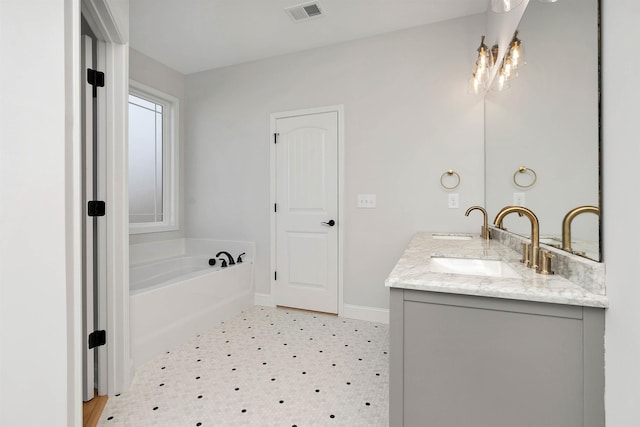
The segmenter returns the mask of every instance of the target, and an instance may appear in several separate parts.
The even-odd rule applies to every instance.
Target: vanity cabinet
[[[604,427],[604,308],[598,308],[454,294],[395,288],[391,288],[390,325],[390,426],[479,427]]]

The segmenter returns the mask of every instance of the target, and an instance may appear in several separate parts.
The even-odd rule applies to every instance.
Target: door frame
[[[274,276],[276,268],[277,249],[276,245],[277,219],[274,209],[276,201],[276,149],[273,136],[276,131],[276,123],[278,119],[300,116],[334,112],[337,112],[338,138],[338,145],[337,149],[338,157],[338,215],[337,222],[339,226],[337,231],[338,235],[338,315],[342,317],[344,310],[343,292],[344,264],[344,235],[345,231],[344,210],[344,150],[345,144],[344,105],[336,105],[272,113],[270,117],[269,149],[270,155],[270,236],[271,240],[270,249],[270,295],[264,302],[272,306],[276,306],[275,294],[276,282]]]
[[[128,139],[127,114],[129,70],[128,22],[123,22],[126,18],[118,14],[111,2],[100,0],[81,0],[81,11],[98,41],[97,67],[105,73],[105,86],[99,89],[103,92],[102,101],[98,103],[97,119],[99,146],[101,150],[98,154],[105,160],[102,164],[104,177],[99,190],[106,203],[106,236],[99,236],[106,241],[106,251],[101,260],[105,268],[106,284],[100,296],[105,302],[107,308],[100,314],[99,323],[106,328],[107,345],[98,350],[106,353],[107,363],[99,365],[100,373],[106,380],[106,394],[112,396],[128,389],[133,377],[132,361],[130,357],[129,334],[129,245],[128,222]]]

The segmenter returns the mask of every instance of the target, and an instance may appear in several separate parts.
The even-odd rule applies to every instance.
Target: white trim
[[[178,204],[179,196],[178,192],[179,186],[179,154],[180,150],[179,129],[179,114],[180,104],[178,98],[132,79],[129,79],[129,93],[151,100],[164,107],[163,129],[164,135],[170,135],[170,138],[163,138],[163,221],[150,223],[135,223],[129,225],[129,233],[134,234],[173,231],[179,230],[179,211]]]
[[[269,294],[255,293],[254,298],[254,305],[261,306],[271,307],[275,307],[275,303],[272,297],[273,294]]]
[[[344,211],[344,186],[345,166],[344,155],[345,151],[344,110],[344,104],[273,113],[270,116],[270,130],[268,143],[270,148],[270,225],[271,229],[270,266],[270,299],[275,305],[275,282],[273,273],[276,269],[276,214],[273,207],[276,202],[276,152],[273,137],[276,130],[276,120],[284,118],[332,112],[336,112],[338,117],[338,225],[338,279],[338,315],[342,317],[344,309],[343,297],[344,269],[344,236],[346,225]]]
[[[84,219],[82,197],[82,178],[83,174],[82,163],[81,110],[81,28],[80,24],[81,10],[79,2],[64,2],[64,18],[66,54],[65,61],[65,107],[67,119],[65,130],[66,162],[65,179],[68,190],[65,201],[66,221],[67,228],[65,248],[66,254],[66,269],[67,275],[66,286],[67,322],[67,385],[66,392],[67,424],[75,426],[82,424],[82,392],[83,386],[82,359],[83,345],[82,286],[83,282],[82,271],[83,254],[82,225]]]
[[[387,324],[389,324],[389,309],[384,309],[372,307],[344,304],[341,317]]]
[[[105,90],[107,105],[107,213],[107,265],[108,318],[107,341],[111,345],[108,351],[108,388],[110,396],[127,390],[131,382],[133,373],[131,369],[129,335],[129,270],[128,197],[128,129],[127,125],[128,79],[128,45],[107,43],[107,67],[105,71]]]
[[[104,91],[104,102],[98,109],[99,116],[98,121],[99,129],[105,141],[106,209],[106,277],[107,383],[107,389],[110,396],[126,391],[129,387],[133,376],[132,362],[130,358],[129,337],[129,268],[128,251],[129,247],[127,182],[128,166],[127,160],[128,134],[127,130],[128,68],[129,47],[126,38],[127,25],[116,18],[110,3],[103,0],[82,0],[81,13],[98,39],[104,42],[104,58],[105,87],[100,89]],[[71,404],[77,405],[77,410],[81,417],[81,398],[77,398]],[[74,42],[74,52],[79,52],[80,34]],[[77,392],[81,396],[81,376],[76,382],[79,388]],[[81,329],[81,318],[75,318],[76,327]],[[80,353],[84,339],[79,337],[78,345]],[[81,254],[74,262],[82,261]],[[80,75],[76,82],[80,85]],[[80,22],[79,18],[72,22]],[[79,113],[73,117],[79,118]]]
[[[122,31],[125,25],[118,21],[116,16],[113,12],[108,2],[103,0],[82,0],[82,7],[83,15],[98,38],[104,41],[121,44],[128,42],[126,33]]]
[[[107,330],[108,326],[107,306],[108,300],[107,267],[108,263],[107,252],[107,238],[108,234],[107,223],[104,218],[98,218],[98,244],[97,253],[98,261],[97,265],[98,269],[98,313],[94,313],[97,319],[98,330]],[[96,109],[97,124],[97,168],[95,172],[97,177],[97,200],[107,200],[107,147],[108,143],[107,132],[107,96],[98,96]],[[108,395],[108,372],[109,349],[105,346],[100,346],[94,350],[97,354],[98,366],[97,385],[98,395]],[[96,45],[97,49],[95,53],[97,70],[105,70],[107,65],[106,51],[107,43],[101,40],[97,40]]]

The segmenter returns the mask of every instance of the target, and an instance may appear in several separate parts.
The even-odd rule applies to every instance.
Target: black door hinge
[[[274,212],[277,212],[277,203],[274,203]]]
[[[274,280],[277,280],[277,271],[274,271]]]
[[[104,201],[89,201],[88,204],[88,216],[96,217],[99,216],[104,216],[106,211],[106,206]]]
[[[107,344],[106,343],[106,331],[104,330],[93,331],[90,335],[89,333],[88,341],[89,349],[90,349]]]
[[[104,73],[93,69],[87,69],[87,82],[93,86],[93,98],[97,97],[97,87],[104,87],[105,83],[105,77]]]
[[[274,144],[277,144],[279,135],[279,133],[274,133]]]

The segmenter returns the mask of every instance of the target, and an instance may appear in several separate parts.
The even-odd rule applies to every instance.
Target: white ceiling
[[[131,47],[182,73],[187,74],[293,52],[319,47],[426,24],[484,12],[488,6],[488,0],[317,0],[325,16],[319,18],[294,23],[283,8],[305,3],[310,0],[130,0],[130,16],[131,20],[130,39]]]

